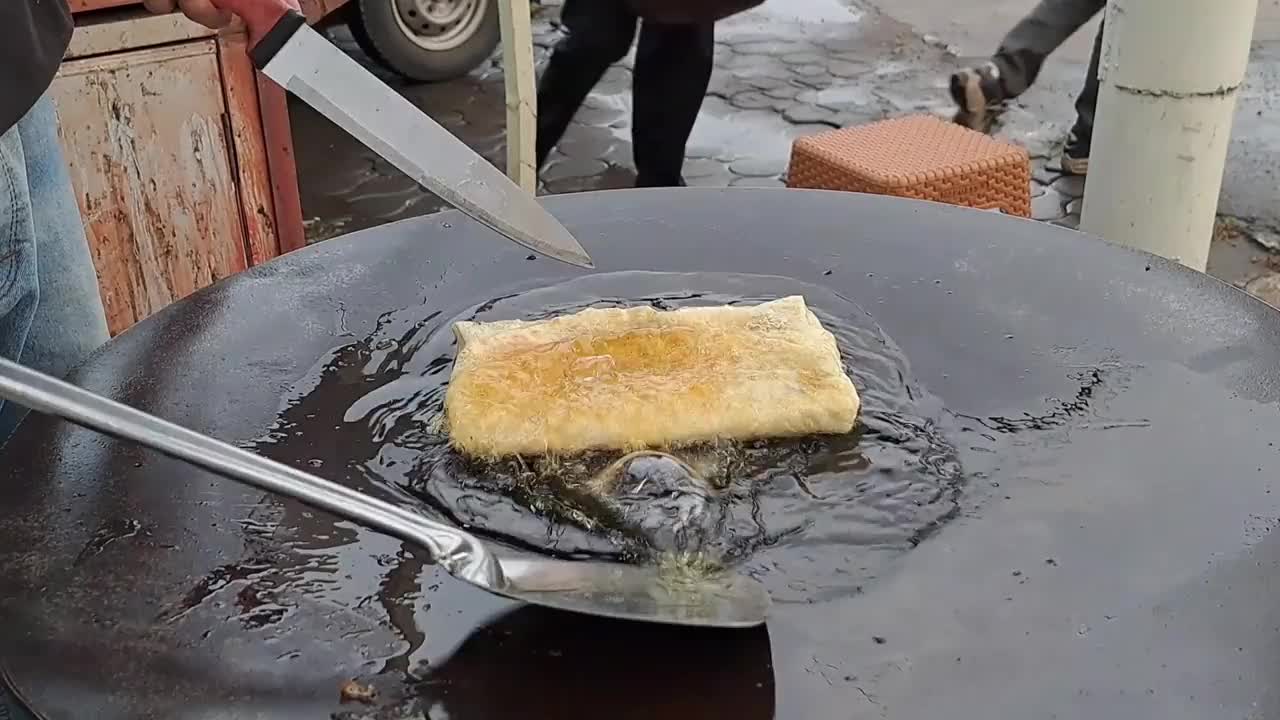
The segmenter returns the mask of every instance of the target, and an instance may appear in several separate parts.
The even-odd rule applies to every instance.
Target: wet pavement
[[[1001,22],[983,21],[982,0],[966,0],[950,23],[936,23],[927,9],[938,0],[910,0],[877,6],[876,0],[774,0],[722,23],[717,29],[716,66],[709,93],[689,143],[685,173],[690,186],[782,186],[792,140],[800,136],[910,113],[952,114],[945,78],[951,71],[993,44],[1029,3],[998,0],[991,11]],[[1275,201],[1280,193],[1273,167],[1280,154],[1280,134],[1266,122],[1280,86],[1275,59],[1280,51],[1277,0],[1263,0],[1247,84],[1241,95],[1209,271],[1280,306],[1280,212]],[[304,212],[311,241],[441,209],[445,205],[305,106],[294,102],[292,110]],[[1037,86],[1004,112],[994,133],[1028,148],[1033,158],[1033,217],[1073,228],[1078,225],[1084,180],[1060,174],[1057,156],[1073,117],[1071,105],[1085,67],[1091,24],[1047,63]],[[540,192],[559,193],[628,187],[634,180],[630,137],[630,56],[609,71],[587,101],[542,173]],[[333,40],[501,168],[505,161],[502,70],[494,60],[459,81],[432,85],[409,85],[365,60],[344,27],[329,30]],[[535,52],[540,64],[559,35],[556,2],[535,9]]]

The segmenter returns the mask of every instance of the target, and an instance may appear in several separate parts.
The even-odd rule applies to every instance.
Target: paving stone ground
[[[792,141],[799,136],[911,113],[929,113],[949,118],[953,109],[945,88],[947,75],[962,62],[951,48],[872,8],[840,0],[775,0],[718,26],[714,74],[709,92],[689,144],[685,173],[690,186],[782,186]],[[294,103],[293,111],[304,208],[313,240],[439,209],[444,205],[307,108]],[[627,187],[635,181],[630,142],[631,56],[609,70],[586,102],[543,172],[540,192],[559,193]],[[504,161],[502,77],[496,60],[459,81],[433,85],[406,85],[365,60],[365,64],[500,167]],[[994,134],[1026,146],[1033,157],[1033,218],[1073,228],[1078,226],[1084,181],[1060,173],[1057,157],[1071,116],[1047,116],[1044,103],[1032,102],[1007,108]],[[1275,277],[1280,237],[1259,221],[1223,216],[1216,235],[1209,271],[1280,306],[1280,280]],[[548,0],[535,17],[535,52],[541,63],[559,36],[557,0]],[[343,29],[332,30],[335,42],[358,58],[360,53]]]

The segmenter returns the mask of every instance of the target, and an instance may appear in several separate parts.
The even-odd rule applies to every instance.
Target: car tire
[[[501,39],[497,0],[443,0],[469,7],[457,29],[448,37],[415,35],[398,8],[396,0],[352,0],[349,27],[356,42],[370,58],[407,79],[422,82],[440,82],[463,76],[483,63],[493,54]]]

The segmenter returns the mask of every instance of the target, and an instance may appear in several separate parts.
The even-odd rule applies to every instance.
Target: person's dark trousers
[[[640,20],[622,0],[565,0],[561,16],[566,35],[556,46],[538,86],[537,162],[540,169],[585,99],[607,69],[626,55],[640,26],[633,78],[633,150],[638,187],[678,186],[683,184],[681,173],[687,142],[711,78],[714,50],[714,25],[670,25]]]
[[[1046,59],[1077,31],[1106,7],[1106,0],[1042,0],[1006,34],[992,59],[999,68],[1002,87],[1008,97],[1017,97],[1034,83]]]
[[[1105,8],[1106,0],[1041,0],[1034,9],[1007,34],[992,59],[999,69],[1002,87],[1007,97],[1017,97],[1035,82],[1047,57],[1080,28]],[[1076,132],[1083,132],[1086,138],[1092,131],[1098,92],[1098,72],[1103,28],[1101,24],[1095,37],[1084,86],[1076,101],[1077,119]]]
[[[1100,57],[1104,26],[1101,23],[1095,37],[1084,85],[1082,91],[1078,96],[1075,105],[1077,116],[1076,126],[1072,131],[1081,138],[1091,138],[1094,125],[1100,81],[1099,77]]]

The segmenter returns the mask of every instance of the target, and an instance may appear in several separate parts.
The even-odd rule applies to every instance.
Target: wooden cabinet
[[[130,9],[113,16],[78,25],[72,45],[52,88],[59,113],[60,133],[99,278],[110,329],[114,335],[172,302],[225,277],[305,244],[283,91],[256,74],[245,53],[246,39],[241,29],[216,33],[177,16],[155,17]]]
[[[300,6],[308,21],[314,24],[319,22],[346,4],[350,0],[300,0]],[[67,0],[73,13],[81,15],[98,11],[129,6],[134,7],[142,5],[142,0]]]
[[[209,40],[170,47],[141,50],[70,63],[54,83],[60,118],[60,131],[96,265],[110,328],[114,333],[202,287],[248,267],[244,230],[236,187],[234,149],[228,128],[216,42]]]
[[[141,0],[68,0],[71,9],[73,13],[80,13],[126,6],[138,5]]]

